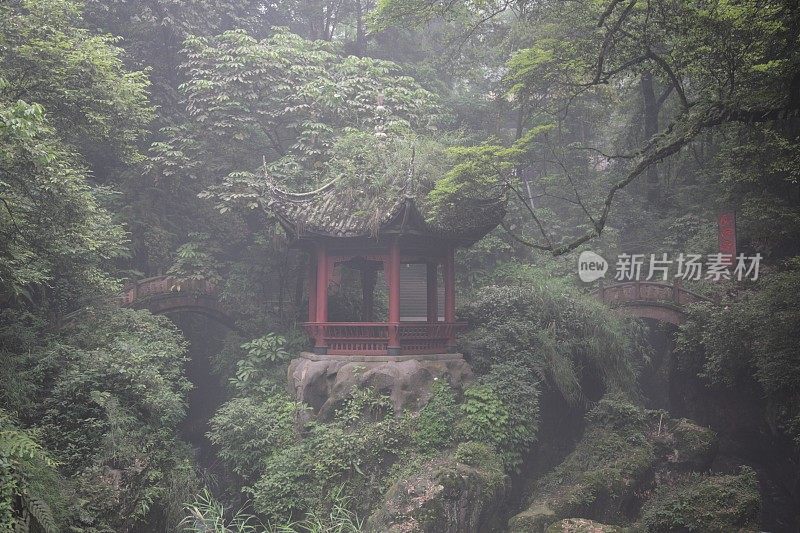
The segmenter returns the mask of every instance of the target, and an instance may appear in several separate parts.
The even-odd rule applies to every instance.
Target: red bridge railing
[[[640,318],[651,319],[678,325],[682,324],[685,319],[684,306],[710,300],[703,296],[683,288],[679,280],[672,283],[649,281],[636,281],[617,283],[610,285],[600,284],[599,288],[592,293],[605,304],[625,314]]]
[[[383,355],[387,353],[390,328],[397,328],[402,355],[434,354],[447,352],[450,341],[455,338],[456,332],[464,327],[465,323],[451,322],[402,322],[398,324],[385,323],[347,322],[327,322],[323,323],[303,323],[307,333],[314,339],[322,338],[329,354],[341,355],[346,354]]]
[[[601,284],[599,288],[593,292],[604,302],[610,305],[634,302],[666,302],[681,306],[708,300],[707,298],[684,288],[679,281],[672,283],[649,281],[632,281],[607,285]]]
[[[125,285],[122,297],[122,305],[129,306],[142,299],[165,294],[172,295],[178,294],[216,296],[216,287],[212,282],[202,279],[183,280],[170,276],[160,276],[143,279]]]

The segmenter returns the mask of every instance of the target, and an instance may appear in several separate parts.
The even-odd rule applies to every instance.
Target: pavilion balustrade
[[[355,354],[376,355],[387,354],[391,338],[398,338],[400,355],[417,354],[446,353],[457,331],[466,325],[459,322],[440,322],[404,321],[399,323],[377,322],[311,322],[303,324],[307,332],[312,338],[323,342],[329,354]]]

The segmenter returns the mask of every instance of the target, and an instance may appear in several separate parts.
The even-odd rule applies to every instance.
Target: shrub
[[[251,489],[255,510],[272,523],[284,523],[296,518],[330,511],[334,505],[334,494],[355,507],[351,511],[366,514],[384,487],[381,480],[411,441],[410,420],[409,416],[395,416],[391,409],[391,400],[370,390],[356,389],[331,421],[326,423],[312,421],[306,425],[304,434],[293,442],[266,454],[259,478]]]
[[[698,372],[712,387],[748,392],[753,399],[766,398],[766,417],[772,426],[774,421],[800,447],[800,362],[797,356],[797,347],[800,343],[800,309],[797,305],[796,296],[800,291],[800,256],[786,262],[785,270],[757,280],[758,291],[751,287],[741,290],[731,287],[732,294],[719,305],[707,304],[692,306],[687,321],[679,331],[677,351],[681,364],[689,370]]]
[[[263,474],[251,489],[255,510],[272,523],[289,522],[294,518],[318,507],[321,496],[321,489],[313,471],[315,457],[309,457],[310,448],[301,442],[277,451],[265,459]]]
[[[28,531],[26,523],[47,533],[56,533],[63,524],[66,503],[60,489],[60,480],[55,468],[55,463],[36,440],[32,434],[17,427],[6,413],[0,409],[0,531]]]
[[[272,333],[268,333],[261,337],[245,343],[240,346],[246,350],[248,357],[257,360],[264,360],[272,362],[281,361],[288,359],[289,355],[284,346],[286,342],[284,337]]]
[[[466,388],[464,393],[465,399],[462,409],[465,415],[461,424],[463,436],[467,439],[487,443],[498,451],[507,469],[512,470],[518,467],[525,452],[535,440],[538,428],[538,388],[534,378],[525,369],[513,364],[501,363],[492,366],[491,371],[480,379],[477,384]]]
[[[432,395],[429,401],[420,411],[415,421],[414,443],[417,449],[423,452],[430,452],[446,448],[454,442],[456,436],[453,430],[459,417],[459,412],[454,392],[447,382],[437,379],[432,386]]]
[[[760,501],[755,472],[748,467],[743,467],[738,475],[707,475],[693,474],[680,478],[675,482],[661,485],[643,507],[641,522],[648,531],[655,533],[675,531],[736,531],[749,527],[754,527],[758,516]]]
[[[300,406],[285,393],[279,392],[261,399],[246,397],[234,398],[223,405],[211,419],[209,437],[212,443],[217,447],[220,458],[230,464],[235,472],[249,479],[261,472],[266,458],[294,441],[294,418]]]
[[[242,344],[241,348],[245,350],[244,357],[236,363],[236,371],[230,382],[238,392],[245,394],[256,395],[269,393],[277,388],[275,372],[278,363],[288,360],[290,354],[284,349],[287,340],[283,337],[270,332],[263,336]]]
[[[635,387],[639,357],[644,350],[643,329],[637,323],[618,317],[601,304],[562,280],[553,279],[533,269],[524,269],[499,284],[480,289],[474,299],[461,309],[461,314],[474,328],[461,339],[463,347],[477,373],[486,373],[494,363],[503,362],[517,364],[528,370],[547,386],[557,391],[568,400],[577,402],[582,396],[580,367],[601,377],[607,388],[631,390]]]
[[[465,401],[462,407],[465,417],[463,428],[466,438],[494,444],[499,443],[505,436],[509,420],[509,409],[498,396],[491,386],[484,384],[467,387],[464,392]]]
[[[484,443],[469,441],[458,444],[454,453],[453,457],[456,461],[467,465],[503,474],[503,466],[502,462],[492,447]]]
[[[176,327],[165,317],[153,316],[149,312],[115,308],[93,308],[61,331],[60,342],[51,342],[38,349],[36,374],[42,378],[41,394],[43,399],[37,406],[43,444],[58,462],[61,473],[70,477],[70,484],[76,493],[72,499],[81,507],[72,518],[82,528],[104,530],[121,528],[123,520],[129,525],[169,521],[171,473],[182,469],[191,455],[190,449],[179,441],[176,428],[185,415],[186,395],[191,385],[183,375],[186,345]]]
[[[508,416],[506,430],[496,445],[499,453],[508,469],[517,469],[522,460],[522,456],[536,440],[539,424],[539,391],[537,377],[530,374],[526,369],[510,363],[499,363],[493,365],[489,374],[481,378],[482,382],[488,385],[507,408]]]

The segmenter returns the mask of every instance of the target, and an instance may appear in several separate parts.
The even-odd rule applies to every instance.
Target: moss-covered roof
[[[450,240],[462,245],[469,245],[483,237],[500,223],[505,215],[505,199],[470,199],[450,212],[427,220],[420,208],[420,200],[402,188],[395,187],[381,194],[369,194],[360,189],[353,189],[333,180],[317,190],[301,193],[288,192],[270,183],[267,192],[267,206],[289,233],[296,238],[320,236],[345,238],[352,237],[376,237],[382,234],[403,234],[427,236]]]

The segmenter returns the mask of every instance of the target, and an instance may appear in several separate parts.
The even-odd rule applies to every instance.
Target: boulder
[[[366,531],[377,533],[483,533],[500,529],[503,504],[506,492],[507,482],[500,460],[493,452],[487,452],[492,458],[473,465],[463,463],[453,456],[445,456],[423,463],[416,473],[397,482],[387,491],[383,503],[368,519]]]
[[[580,442],[562,463],[535,483],[527,509],[509,520],[509,530],[514,533],[542,533],[552,523],[562,518],[579,517],[614,522],[620,521],[639,488],[651,478],[658,460],[654,444],[648,437],[650,426],[645,410],[624,401],[604,399],[588,415],[588,425]]]
[[[349,395],[354,388],[371,388],[383,395],[389,396],[396,411],[407,409],[417,410],[426,404],[431,395],[431,387],[435,380],[446,380],[452,387],[460,389],[473,378],[472,370],[460,354],[444,354],[440,356],[399,357],[395,358],[323,356],[305,353],[291,361],[288,370],[288,389],[297,399],[309,405],[320,420],[329,419],[337,408]]]

